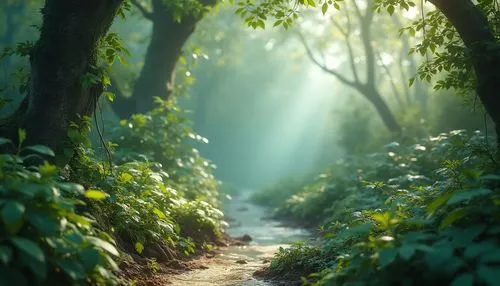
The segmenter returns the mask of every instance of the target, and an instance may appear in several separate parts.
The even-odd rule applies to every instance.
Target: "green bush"
[[[79,153],[78,158],[72,165],[74,179],[89,187],[107,193],[107,198],[91,204],[91,212],[96,214],[100,226],[112,233],[124,243],[123,247],[129,251],[135,251],[141,254],[144,248],[152,247],[157,244],[183,253],[190,254],[196,249],[201,249],[204,243],[213,243],[220,239],[223,225],[222,213],[215,207],[198,199],[188,199],[185,193],[177,190],[178,184],[172,181],[159,163],[134,161],[115,166],[110,170],[105,167],[105,163],[94,159],[92,149],[82,148]],[[193,245],[193,251],[186,252],[184,248],[187,238],[198,243]]]
[[[207,143],[208,140],[193,132],[190,122],[184,115],[183,110],[178,107],[174,100],[164,101],[158,98],[158,107],[147,113],[133,115],[130,119],[121,121],[119,127],[112,129],[112,141],[119,146],[114,154],[114,158],[119,162],[129,162],[133,161],[148,162],[159,162],[163,170],[167,173],[171,183],[177,191],[182,192],[189,199],[198,199],[208,202],[213,205],[218,205],[218,193],[219,183],[213,175],[214,165],[202,157],[196,149],[191,146],[195,143]]]
[[[270,268],[274,271],[280,273],[293,273],[297,272],[302,273],[309,273],[321,270],[324,262],[320,248],[313,246],[309,246],[305,243],[301,241],[297,241],[289,248],[280,247],[275,255],[275,259],[271,263]]]
[[[453,131],[424,139],[413,145],[388,144],[383,152],[350,157],[333,165],[319,176],[317,180],[278,206],[277,215],[303,220],[307,219],[321,224],[322,240],[320,247],[321,269],[308,275],[309,283],[318,285],[498,285],[500,269],[500,203],[498,166],[491,147],[486,143],[486,138],[478,133],[470,137],[463,131]],[[290,255],[278,255],[273,265],[303,264],[305,260],[300,257],[290,260]],[[288,253],[297,252],[296,245]]]
[[[124,260],[126,256],[118,257],[117,247],[124,253],[135,253],[149,258],[176,259],[179,254],[188,255],[207,249],[221,238],[224,226],[223,213],[216,208],[219,204],[218,183],[212,174],[214,166],[200,156],[189,144],[192,138],[204,139],[192,133],[181,113],[174,104],[163,102],[158,108],[146,115],[136,115],[112,133],[123,146],[118,147],[112,158],[118,159],[115,165],[93,153],[87,134],[91,124],[90,118],[84,118],[79,125],[72,124],[68,134],[70,138],[63,155],[71,159],[69,166],[62,171],[47,162],[38,167],[24,167],[42,159],[37,155],[24,155],[29,152],[47,156],[55,156],[51,150],[43,146],[21,148],[17,155],[0,154],[0,285],[17,285],[114,284],[124,282],[115,276],[118,268],[113,259]],[[24,131],[20,131],[20,143],[27,137]],[[12,143],[8,140],[0,138],[0,145]],[[117,146],[109,143],[108,148],[112,152]],[[24,164],[23,160],[29,160],[30,164]],[[168,113],[164,112],[167,107],[171,109]]]
[[[93,217],[76,213],[77,207],[86,205],[83,201],[84,195],[89,199],[97,199],[102,193],[89,190],[85,192],[81,185],[59,181],[57,177],[59,171],[57,167],[46,162],[38,167],[24,167],[24,161],[38,157],[36,153],[47,156],[53,156],[53,151],[43,146],[38,145],[20,148],[18,154],[0,154],[0,285],[83,285],[91,282],[101,285],[114,284],[118,281],[112,272],[118,268],[113,259],[119,256],[113,240],[105,233],[94,228]],[[0,144],[12,144],[9,140],[0,137]],[[21,129],[20,134],[20,146],[26,135]],[[23,155],[29,152],[34,154]]]
[[[224,225],[222,212],[216,208],[219,206],[219,183],[212,174],[214,167],[189,145],[193,139],[205,140],[192,132],[189,126],[189,121],[183,117],[182,111],[172,102],[165,102],[160,100],[158,108],[144,115],[134,115],[128,120],[122,120],[120,126],[112,131],[112,137],[119,144],[109,144],[112,157],[116,164],[111,167],[107,166],[107,161],[97,157],[88,145],[82,144],[76,148],[77,152],[71,164],[71,179],[108,195],[105,199],[91,204],[91,212],[95,213],[100,226],[115,236],[124,250],[147,256],[175,252],[188,255],[216,242],[221,238]],[[149,249],[158,249],[158,246],[165,249],[159,253],[144,252]],[[79,128],[81,133],[85,128]],[[164,259],[168,257],[157,257]]]

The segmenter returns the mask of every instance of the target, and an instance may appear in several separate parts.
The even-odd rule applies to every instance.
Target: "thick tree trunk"
[[[153,10],[151,14],[151,18],[153,25],[151,40],[145,58],[144,65],[134,87],[131,97],[127,98],[121,97],[117,97],[116,102],[112,105],[114,110],[120,118],[125,118],[135,113],[143,113],[155,108],[154,98],[159,97],[163,99],[167,99],[173,91],[175,67],[178,59],[182,52],[183,47],[195,29],[196,25],[203,15],[190,15],[182,17],[179,23],[174,19],[174,10],[166,6],[162,0],[152,0]],[[210,0],[203,5],[213,6],[216,1]]]
[[[39,39],[34,47],[30,57],[31,67],[31,72],[29,92],[19,109],[13,115],[2,122],[1,135],[16,140],[18,127],[27,131],[27,139],[24,145],[43,144],[56,151],[60,150],[67,138],[67,133],[70,122],[78,122],[81,116],[93,114],[95,104],[103,89],[103,85],[99,82],[85,88],[82,83],[85,75],[89,73],[96,73],[95,69],[97,62],[99,41],[107,32],[117,12],[122,0],[46,0],[44,8],[42,9],[43,21]]]
[[[494,34],[485,15],[469,0],[430,0],[447,18],[452,24],[458,32],[466,47],[471,50],[473,63],[477,81],[477,93],[487,112],[490,116],[495,124],[498,145],[500,145],[500,97],[498,93],[500,89],[500,51],[496,48],[491,48],[491,44],[497,44]]]
[[[387,104],[379,93],[375,88],[367,86],[362,87],[364,88],[359,89],[360,94],[361,93],[372,103],[383,122],[386,127],[392,132],[396,134],[401,134],[402,130],[396,119],[393,114],[389,108]]]

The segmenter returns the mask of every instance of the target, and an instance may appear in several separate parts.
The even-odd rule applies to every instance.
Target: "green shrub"
[[[128,120],[122,120],[121,126],[112,130],[112,136],[119,144],[110,144],[113,160],[118,163],[109,168],[106,161],[98,158],[90,147],[83,144],[76,148],[77,152],[71,164],[72,179],[92,189],[103,191],[108,195],[105,199],[91,204],[91,212],[95,214],[100,226],[115,236],[124,250],[150,256],[153,252],[143,250],[165,248],[167,253],[176,252],[189,255],[221,239],[224,223],[222,219],[223,215],[217,208],[219,204],[219,183],[212,174],[214,167],[189,145],[192,139],[206,140],[191,132],[188,121],[183,117],[182,112],[174,103],[161,101],[159,107],[144,115],[134,115]],[[157,257],[164,259],[168,257]]]
[[[302,220],[308,219],[322,225],[320,229],[323,237],[317,257],[321,257],[319,264],[321,268],[308,275],[309,283],[319,285],[498,285],[500,269],[500,203],[498,166],[491,147],[480,133],[470,136],[462,131],[453,131],[424,139],[413,145],[387,144],[385,152],[350,157],[333,165],[319,176],[314,183],[304,187],[302,191],[292,196],[278,207],[277,214]],[[280,255],[273,263],[281,263],[286,256],[288,269],[304,263],[300,255]],[[295,246],[282,253],[297,253],[303,246]]]
[[[321,251],[318,247],[310,246],[301,241],[297,241],[289,248],[280,247],[273,260],[270,267],[273,271],[281,273],[286,272],[290,272],[309,273],[319,271],[323,267],[324,260],[321,256]]]
[[[112,173],[106,168],[104,163],[93,158],[93,152],[87,148],[81,148],[78,159],[73,162],[73,177],[90,188],[103,191],[108,195],[105,199],[91,204],[92,212],[96,214],[99,225],[110,232],[125,243],[124,248],[141,254],[144,249],[158,244],[171,249],[176,249],[183,253],[190,254],[195,251],[185,251],[185,243],[189,238],[194,242],[193,249],[201,249],[204,243],[213,243],[220,238],[223,225],[221,212],[213,206],[205,202],[195,199],[187,199],[184,193],[177,190],[178,184],[172,181],[159,163],[133,161],[112,167]]]
[[[145,162],[157,162],[161,164],[161,169],[167,173],[173,187],[178,191],[183,193],[187,199],[198,199],[208,202],[214,206],[218,205],[218,193],[219,183],[213,175],[214,165],[202,157],[199,153],[191,144],[198,143],[207,143],[208,140],[193,132],[190,121],[185,117],[183,112],[173,100],[163,101],[158,98],[158,107],[147,113],[133,115],[130,119],[121,121],[119,127],[112,129],[112,141],[118,145],[114,157],[118,163],[136,161]]]
[[[96,284],[114,284],[118,281],[112,272],[118,269],[113,259],[118,256],[113,240],[105,233],[94,228],[93,220],[90,216],[77,213],[75,208],[86,205],[82,200],[85,194],[88,199],[98,199],[103,193],[88,190],[86,193],[81,185],[57,180],[59,170],[54,166],[46,162],[38,167],[24,167],[24,161],[39,156],[35,154],[23,156],[28,151],[51,157],[54,153],[48,148],[39,145],[22,148],[18,154],[0,154],[0,285],[83,285],[92,281]],[[11,144],[9,140],[0,137],[0,144]],[[26,136],[24,131],[20,131],[20,145]]]

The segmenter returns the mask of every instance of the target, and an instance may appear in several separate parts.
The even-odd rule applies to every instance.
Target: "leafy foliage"
[[[182,110],[176,105],[174,100],[170,101],[163,101],[157,97],[158,107],[146,114],[135,114],[128,120],[122,120],[119,127],[113,130],[113,139],[120,147],[115,154],[118,160],[124,162],[135,160],[150,162],[159,162],[166,173],[174,189],[186,195],[187,199],[198,199],[208,202],[214,206],[218,204],[217,192],[219,183],[212,174],[215,166],[201,156],[198,151],[192,147],[192,143],[208,143],[208,140],[193,132],[189,121],[184,115]]]
[[[421,140],[418,144],[406,146],[394,142],[385,146],[386,152],[354,156],[336,163],[318,177],[314,183],[308,185],[277,207],[276,216],[317,222],[323,235],[316,271],[308,277],[308,282],[317,285],[336,285],[353,284],[374,285],[391,285],[403,282],[409,285],[421,285],[427,283],[445,285],[477,285],[495,285],[498,271],[498,254],[500,243],[497,237],[500,224],[498,220],[498,183],[497,166],[484,137],[477,133],[470,137],[464,131],[454,131]],[[271,267],[277,272],[307,263],[308,258],[290,255],[304,247],[295,246],[290,250],[279,252]]]
[[[39,145],[23,147],[22,143],[29,134],[19,129],[19,143],[17,155],[0,154],[0,213],[2,233],[0,237],[1,281],[9,285],[22,282],[47,285],[95,283],[100,284],[113,284],[119,281],[113,272],[119,269],[114,261],[119,255],[117,248],[126,253],[135,253],[149,259],[149,268],[158,270],[158,263],[153,263],[151,259],[166,260],[208,249],[221,238],[225,224],[222,213],[217,207],[219,203],[219,183],[212,174],[214,166],[204,159],[189,144],[190,140],[207,141],[191,131],[188,121],[182,117],[182,111],[172,103],[162,102],[160,107],[145,115],[135,115],[113,131],[113,135],[124,147],[109,142],[110,151],[117,149],[115,156],[120,164],[110,166],[108,161],[97,156],[92,149],[88,134],[91,124],[90,118],[84,118],[77,124],[72,122],[68,134],[70,142],[63,154],[71,159],[70,166],[61,171],[47,162],[36,168],[25,168],[22,161],[37,159],[41,156],[54,157],[54,152],[45,146]],[[0,138],[0,145],[13,144],[7,139]],[[165,113],[167,106],[171,112]],[[127,259],[125,255],[118,259]]]
[[[217,207],[219,203],[218,182],[212,174],[213,166],[188,144],[190,140],[207,141],[190,130],[189,121],[182,116],[182,111],[172,102],[159,101],[159,107],[146,114],[137,114],[126,120],[122,120],[119,126],[112,131],[112,135],[119,144],[109,143],[114,158],[118,164],[109,168],[106,161],[97,159],[92,149],[84,145],[78,147],[77,156],[72,163],[72,179],[77,181],[100,193],[94,193],[102,199],[91,203],[92,213],[96,213],[99,225],[121,240],[125,250],[148,256],[145,252],[158,246],[169,249],[165,252],[175,252],[167,257],[161,257],[162,253],[151,253],[162,259],[176,257],[175,251],[188,255],[220,240],[225,224],[222,220],[223,214]]]
[[[467,94],[475,90],[476,84],[474,77],[469,76],[474,73],[471,49],[465,47],[460,36],[454,27],[438,9],[426,9],[422,4],[420,8],[422,16],[417,18],[410,26],[402,29],[399,33],[407,33],[412,37],[418,37],[419,43],[409,53],[418,53],[427,58],[419,68],[417,74],[408,81],[411,86],[417,79],[429,82],[434,82],[434,89],[455,89]],[[256,2],[246,0],[235,3],[238,7],[236,13],[241,15],[247,25],[254,28],[265,28],[266,22],[272,21],[274,26],[281,26],[287,29],[292,25],[295,19],[299,18],[301,10],[310,8],[320,9],[324,15],[332,6],[338,10],[342,8],[342,0],[317,1],[313,0],[267,0]],[[500,8],[495,1],[487,0],[481,0],[475,3],[480,11],[486,16],[489,26],[495,36],[496,42],[487,43],[486,51],[480,56],[487,57],[498,52],[500,47],[498,43],[500,27]],[[373,8],[374,13],[380,13],[385,9],[391,16],[397,10],[406,11],[417,8],[416,1],[406,0],[370,0],[365,3]],[[434,80],[437,76],[440,79]]]
[[[84,188],[80,185],[59,180],[57,167],[46,162],[38,167],[25,168],[23,162],[40,154],[53,156],[53,151],[43,146],[30,146],[19,149],[18,155],[0,154],[0,229],[0,285],[41,285],[84,284],[91,280],[98,284],[114,284],[119,281],[112,272],[118,268],[114,261],[118,255],[114,241],[105,233],[95,228],[94,220],[90,215],[77,214],[77,208],[86,205],[83,201]],[[19,136],[20,146],[26,137],[25,133],[20,129]],[[0,138],[0,144],[12,144],[8,139]],[[36,152],[27,155],[26,150]]]

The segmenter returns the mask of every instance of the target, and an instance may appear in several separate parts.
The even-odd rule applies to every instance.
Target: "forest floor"
[[[226,203],[224,210],[229,222],[228,234],[232,237],[241,237],[248,234],[252,239],[248,245],[234,245],[226,247],[220,247],[211,254],[199,258],[192,262],[197,266],[190,270],[175,274],[165,274],[166,285],[191,286],[239,285],[291,285],[298,284],[298,281],[293,281],[288,278],[280,280],[266,281],[254,277],[255,272],[269,266],[270,260],[279,247],[285,247],[298,240],[307,239],[310,235],[307,230],[298,228],[283,226],[280,222],[267,219],[270,213],[268,209],[252,204],[249,200],[252,191],[246,191]]]

